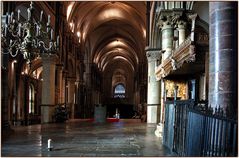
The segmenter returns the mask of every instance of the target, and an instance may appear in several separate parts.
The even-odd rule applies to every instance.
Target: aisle
[[[154,135],[154,131],[155,129],[153,125],[147,125],[146,123],[130,122],[117,122],[101,124],[92,123],[92,122],[73,121],[62,124],[52,124],[36,125],[24,127],[14,127],[15,133],[5,141],[2,144],[2,156],[51,156],[58,157],[56,156],[72,157],[76,156],[95,157],[101,156],[108,157],[137,156],[151,156],[155,157],[162,156],[172,156],[169,151],[162,146],[161,139]],[[53,141],[54,148],[51,152],[47,150],[47,141],[50,137]]]

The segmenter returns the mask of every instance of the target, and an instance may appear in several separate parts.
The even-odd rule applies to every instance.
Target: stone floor
[[[152,157],[165,156],[175,156],[166,149],[162,144],[161,138],[156,137],[154,133],[155,129],[155,126],[144,123],[130,122],[120,122],[97,124],[92,122],[70,121],[70,122],[59,124],[52,124],[36,125],[21,127],[14,127],[15,132],[12,134],[2,142],[1,156],[6,156],[15,157],[22,156],[27,157],[29,156],[34,157],[38,156],[71,157],[112,157],[123,157],[127,156],[134,157],[148,156]],[[53,151],[47,151],[47,139],[52,139],[54,148]]]

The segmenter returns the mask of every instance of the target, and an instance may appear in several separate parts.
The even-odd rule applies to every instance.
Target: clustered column
[[[155,69],[157,65],[156,64],[160,57],[160,55],[159,51],[149,50],[151,49],[146,49],[146,53],[148,61],[148,79],[147,104],[147,123],[157,123],[160,117],[158,114],[160,110],[160,89],[160,82],[156,80]]]
[[[237,61],[237,42],[238,44],[237,36],[238,34],[237,29],[238,29],[237,24],[237,2],[209,2],[210,14],[210,41],[209,64],[209,105],[214,108],[219,107],[223,108],[227,112],[228,116],[238,113],[235,111],[237,108],[237,66],[238,68]]]

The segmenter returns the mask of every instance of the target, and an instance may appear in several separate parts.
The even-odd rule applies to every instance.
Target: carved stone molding
[[[175,70],[177,69],[177,63],[175,59],[174,60],[172,56],[170,59],[171,59],[172,69]]]
[[[191,37],[189,37],[174,51],[173,52],[171,56],[170,56],[166,59],[157,67],[155,72],[157,77],[156,76],[157,80],[159,80],[165,77],[170,74],[170,72],[174,71],[182,67],[183,63],[188,62],[194,62],[196,59],[195,46],[192,44]]]
[[[188,23],[183,20],[179,20],[177,23],[177,29],[185,29],[187,24]]]
[[[159,50],[146,49],[146,54],[148,61],[149,62],[153,61],[160,60],[162,55],[163,51]]]
[[[177,23],[180,21],[185,21],[181,19],[186,19],[183,16],[184,10],[180,10],[180,9],[178,10],[172,10],[174,11],[170,10],[171,11],[167,10],[163,10],[160,12],[157,24],[160,29],[165,29],[171,27],[175,28],[177,27]]]

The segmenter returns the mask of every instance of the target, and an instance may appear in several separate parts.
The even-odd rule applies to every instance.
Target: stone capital
[[[177,22],[177,28],[178,30],[183,29],[187,28],[186,27],[186,22],[181,20]]]
[[[164,51],[161,50],[151,49],[147,49],[146,51],[146,55],[148,60],[148,62],[159,60],[160,60],[161,56],[162,56],[162,52]]]
[[[164,30],[165,29],[170,29],[175,27],[176,26],[177,26],[178,21],[181,21],[183,14],[183,10],[180,10],[171,12],[164,11],[163,10],[159,17],[159,20],[157,24],[160,28],[160,29]]]

